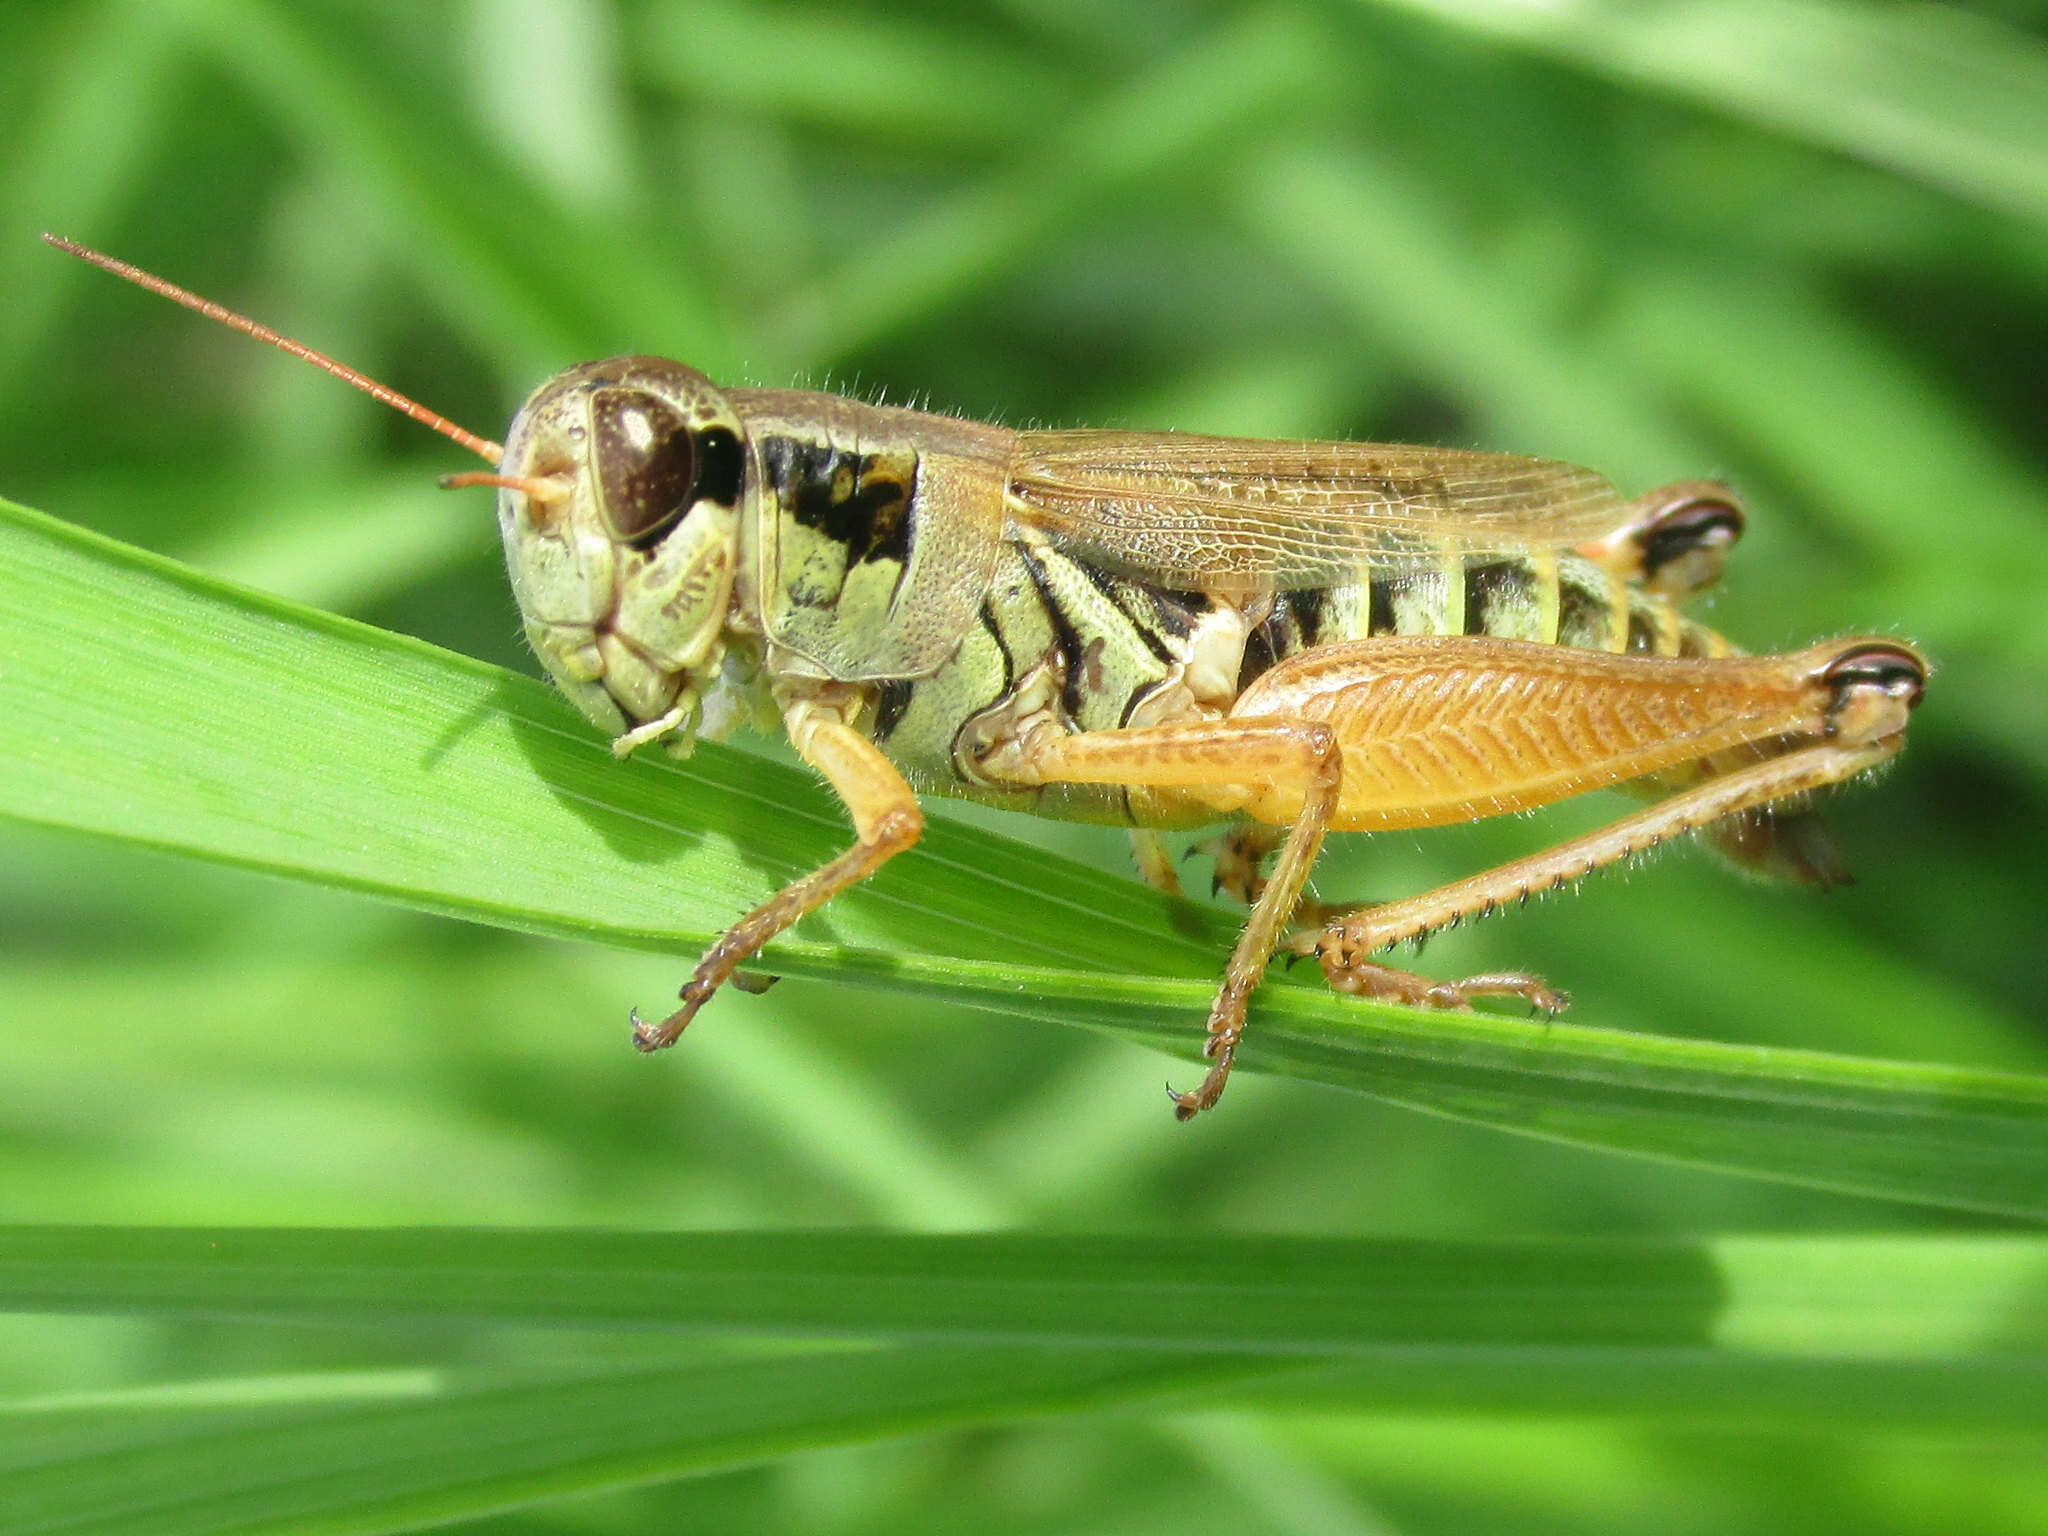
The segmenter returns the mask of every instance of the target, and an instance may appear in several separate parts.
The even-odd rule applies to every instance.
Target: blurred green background
[[[328,350],[488,436],[548,372],[617,351],[675,355],[727,382],[824,387],[1008,422],[1428,441],[1545,454],[1597,466],[1630,492],[1701,474],[1733,481],[1754,518],[1710,619],[1756,650],[1862,630],[1910,637],[1939,669],[1901,765],[1841,799],[1836,818],[1859,885],[1823,897],[1751,886],[1684,852],[1431,946],[1429,970],[1528,965],[1569,987],[1589,1024],[2034,1072],[2048,1070],[2041,915],[2048,904],[2048,7],[1750,3],[1524,5],[1511,0],[1096,6],[1056,0],[885,6],[505,0],[412,6],[183,0],[0,9],[0,493],[217,573],[529,672],[484,502],[432,490],[462,455],[325,378],[59,257],[33,239],[47,227],[112,250]],[[803,981],[713,1006],[678,1053],[650,1064],[624,1047],[623,1009],[672,990],[684,961],[577,949],[25,825],[0,823],[0,1211],[8,1223],[985,1228],[1502,1236],[1950,1230],[1961,1218],[1513,1138],[1285,1081],[1240,1075],[1219,1115],[1176,1131],[1158,1084],[1190,1069],[1123,1044]],[[1506,1413],[1272,1416],[1227,1437],[1199,1420],[1072,1420],[798,1453],[751,1469],[492,1518],[503,1532],[794,1529],[1537,1531],[1789,1530],[1869,1531],[2048,1527],[2047,1435],[1905,1436]],[[470,1345],[412,1333],[0,1317],[0,1394],[25,1400],[156,1382],[376,1368]],[[1319,872],[1326,895],[1418,890],[1612,812],[1591,804],[1507,824],[1343,842]],[[1002,820],[1000,830],[1107,868],[1127,867],[1120,833]]]

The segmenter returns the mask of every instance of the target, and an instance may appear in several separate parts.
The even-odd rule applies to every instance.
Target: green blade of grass
[[[2036,39],[1958,7],[1868,7],[1821,0],[1658,0],[1543,6],[1497,0],[1392,0],[1457,26],[1547,53],[1610,76],[1690,98],[1718,111],[1891,167],[1978,202],[2048,220],[2048,53]]]
[[[1874,1424],[1921,1432],[1962,1427],[2024,1434],[2037,1427],[2048,1393],[2039,1364],[1769,1359],[1714,1354],[1545,1350],[1403,1353],[1332,1367],[1265,1356],[935,1343],[864,1349],[789,1350],[726,1361],[571,1371],[314,1373],[285,1381],[185,1382],[101,1395],[90,1405],[0,1402],[0,1498],[16,1536],[207,1536],[211,1533],[378,1533],[473,1518],[554,1498],[700,1474],[792,1451],[1107,1408],[1235,1407],[1317,1413],[1443,1412],[1476,1402],[1491,1412],[1628,1413],[1648,1401],[1666,1418],[1756,1430],[1761,1424],[1809,1431],[1817,1414],[1837,1428]]]
[[[197,1536],[217,1532],[336,1536],[417,1529],[569,1494],[704,1472],[801,1449],[1109,1405],[1280,1368],[1257,1357],[1218,1361],[1172,1355],[987,1346],[798,1352],[726,1363],[617,1368],[551,1376],[405,1373],[388,1396],[295,1405],[266,1400],[244,1408],[184,1407],[163,1393],[132,1408],[0,1413],[0,1500],[11,1536]]]
[[[0,1231],[0,1307],[413,1328],[430,1360],[440,1326],[510,1324],[588,1330],[592,1356],[542,1368],[310,1373],[280,1380],[176,1382],[0,1405],[0,1499],[21,1531],[394,1530],[575,1492],[702,1471],[800,1448],[1115,1405],[1201,1404],[1414,1413],[1465,1407],[1646,1414],[1755,1426],[1758,1416],[1825,1410],[1832,1424],[2029,1429],[2048,1402],[2048,1241],[2025,1237],[1731,1238],[1699,1242],[1465,1241],[819,1233],[631,1233],[582,1230],[19,1228]],[[810,1335],[809,1345],[752,1343],[737,1357],[708,1359],[679,1334]]]
[[[1212,1395],[1236,1406],[1278,1413],[1422,1414],[1440,1423],[1447,1415],[1584,1417],[1641,1414],[1648,1397],[1659,1419],[1721,1427],[1746,1436],[1775,1431],[1801,1437],[1823,1423],[1843,1432],[2009,1430],[2032,1436],[2048,1415],[2048,1377],[2036,1362],[1764,1357],[1721,1351],[1639,1353],[1631,1357],[1597,1350],[1535,1349],[1512,1358],[1486,1351],[1431,1356],[1426,1372],[1404,1351],[1251,1381]]]
[[[1574,1348],[1617,1350],[1717,1348],[1778,1357],[2023,1360],[2048,1370],[2048,1239],[2031,1236],[1898,1236],[1483,1240],[843,1232],[637,1232],[539,1229],[22,1227],[0,1228],[0,1310],[98,1312],[338,1323],[428,1321],[906,1341],[1222,1352],[1329,1357],[1407,1350]]]
[[[684,953],[745,907],[834,852],[848,836],[841,816],[804,776],[742,754],[706,748],[691,763],[613,762],[602,741],[538,684],[388,633],[242,591],[134,549],[15,508],[0,518],[0,814],[369,892],[423,908],[532,931]],[[1244,1063],[1528,1133],[1771,1178],[2004,1214],[2048,1216],[2048,1079],[1362,1005],[1277,981],[1260,992]],[[769,961],[779,971],[932,994],[1012,1015],[1084,1024],[1189,1051],[1233,926],[1227,918],[963,826],[937,824],[925,844],[811,921]]]

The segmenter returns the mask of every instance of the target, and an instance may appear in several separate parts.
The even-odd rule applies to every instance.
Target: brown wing
[[[1287,589],[1327,585],[1367,568],[1447,554],[1513,554],[1567,547],[1606,535],[1627,521],[1628,505],[1603,476],[1567,463],[1509,455],[1416,446],[1342,442],[1298,442],[1120,431],[1020,432],[1009,484],[1011,518],[1126,574],[1179,587],[1270,586]]]

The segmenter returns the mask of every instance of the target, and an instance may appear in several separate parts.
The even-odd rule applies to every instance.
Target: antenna
[[[46,231],[41,238],[52,246],[229,327],[278,348],[355,387],[474,452],[495,466],[503,459],[503,446],[471,433],[377,381],[263,325],[130,264]]]

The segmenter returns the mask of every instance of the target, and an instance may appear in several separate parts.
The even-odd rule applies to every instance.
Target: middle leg
[[[1234,949],[1208,1021],[1205,1054],[1211,1065],[1201,1084],[1193,1091],[1173,1093],[1177,1118],[1185,1120],[1215,1105],[1224,1090],[1243,1031],[1249,1000],[1294,912],[1339,797],[1342,762],[1334,732],[1324,724],[1272,718],[1212,721],[1046,737],[1018,745],[1003,761],[1004,778],[1017,783],[1094,783],[1190,792],[1190,797],[1226,810],[1231,786],[1284,784],[1299,794],[1300,809],[1285,833],[1277,859]]]
[[[1263,864],[1284,842],[1285,829],[1255,822],[1236,824],[1214,837],[1195,844],[1188,852],[1205,854],[1213,858],[1212,893],[1227,892],[1233,899],[1247,906],[1256,905],[1268,883]]]

